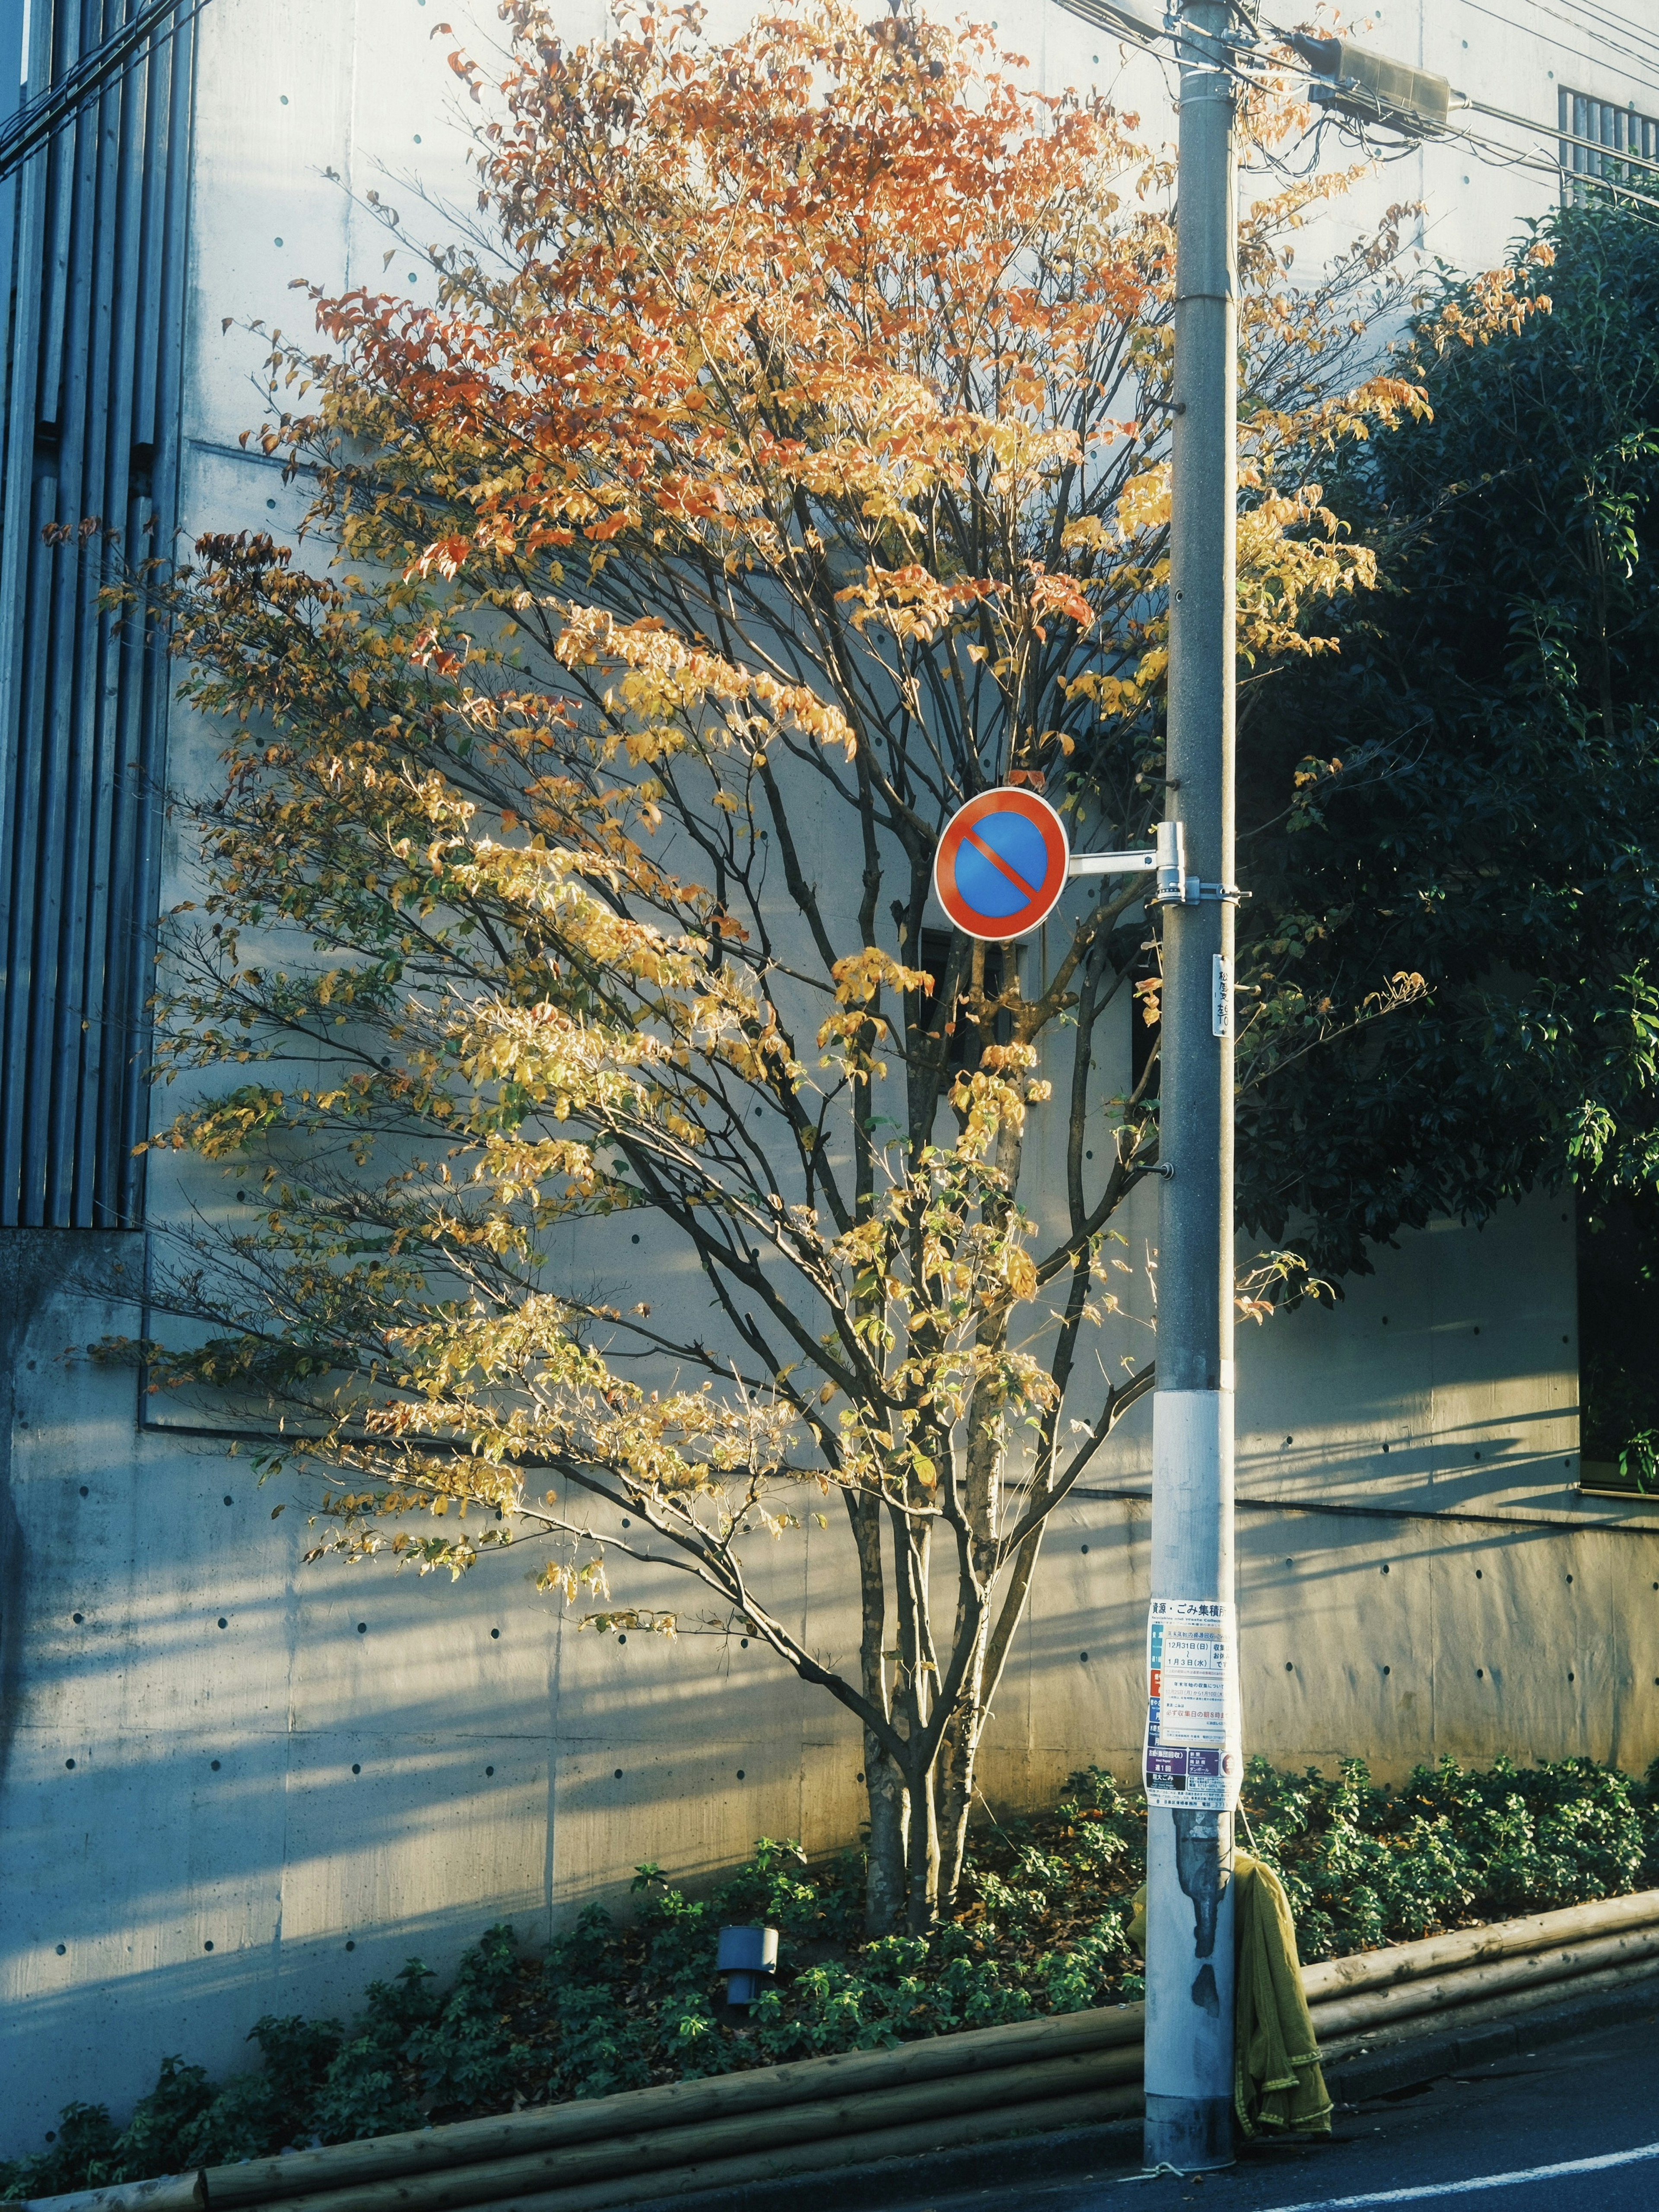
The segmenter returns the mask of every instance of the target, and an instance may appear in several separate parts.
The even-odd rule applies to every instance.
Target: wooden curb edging
[[[242,2208],[291,2204],[296,2212],[453,2212],[486,2204],[516,2212],[590,2212],[726,2186],[737,2187],[951,2147],[1099,2124],[1139,2111],[1143,2008],[1135,2004],[1054,2016],[868,2051],[851,2052],[203,2170],[195,2173],[30,2201],[32,2212],[242,2212]],[[1611,1989],[1659,1973],[1659,1889],[1450,1934],[1309,1966],[1303,1978],[1323,2055],[1331,2060],[1449,2021],[1491,2020],[1582,1991]]]

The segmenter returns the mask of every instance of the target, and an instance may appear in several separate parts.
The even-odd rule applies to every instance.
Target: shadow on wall
[[[21,1346],[48,1285],[60,1287],[75,1267],[90,1261],[94,1265],[137,1240],[122,1233],[13,1229],[0,1231],[0,1785],[3,1787],[23,1711],[24,1596],[27,1570],[23,1532],[12,1491],[12,1445],[15,1407],[15,1369]]]

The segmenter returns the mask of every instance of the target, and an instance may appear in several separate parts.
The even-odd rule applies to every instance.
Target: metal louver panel
[[[1653,179],[1644,167],[1659,161],[1659,120],[1629,107],[1583,95],[1563,86],[1558,89],[1559,127],[1564,135],[1560,145],[1563,199],[1570,203],[1583,195],[1580,180],[1591,179],[1616,187],[1620,183],[1630,183],[1650,193],[1654,190]]]
[[[185,21],[102,87],[21,170],[0,212],[12,274],[0,555],[0,1224],[89,1228],[137,1226],[140,1208],[147,997],[150,988],[168,672],[166,655],[137,616],[117,619],[99,608],[99,592],[122,568],[172,550],[176,511],[191,97],[191,32]],[[129,21],[143,0],[33,0],[26,92],[36,94]],[[0,26],[18,37],[16,0],[0,0]]]

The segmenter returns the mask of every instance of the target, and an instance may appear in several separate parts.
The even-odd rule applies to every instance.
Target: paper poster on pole
[[[1229,1656],[1236,1648],[1232,1606],[1218,1601],[1153,1599],[1149,1612],[1147,1649],[1148,1703],[1143,1770],[1148,1806],[1207,1810],[1232,1810],[1237,1803],[1242,1776],[1242,1733],[1237,1674]]]

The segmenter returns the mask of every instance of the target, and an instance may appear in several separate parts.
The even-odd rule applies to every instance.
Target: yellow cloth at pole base
[[[1235,1852],[1232,1877],[1235,1889],[1235,2108],[1243,2133],[1328,2133],[1332,2105],[1320,2065],[1316,2039],[1304,1990],[1293,1922],[1282,1885],[1274,1871],[1247,1853]],[[1145,1886],[1135,1894],[1128,1940],[1144,1954],[1146,1936]]]
[[[1235,2000],[1235,2106],[1239,2123],[1248,2137],[1264,2132],[1329,2132],[1332,2106],[1320,2065],[1316,2040],[1303,1985],[1295,1930],[1284,1888],[1273,1869],[1246,1853],[1234,1854],[1236,1982]]]

